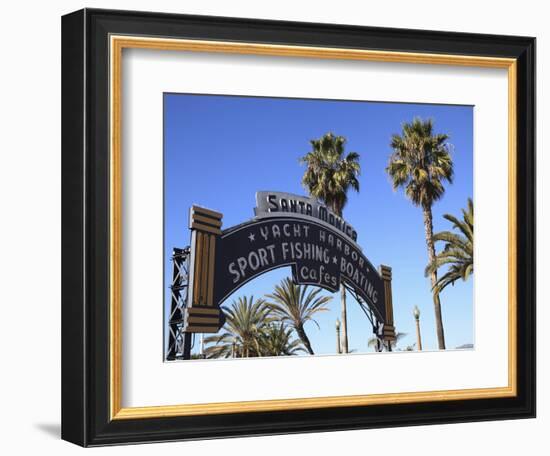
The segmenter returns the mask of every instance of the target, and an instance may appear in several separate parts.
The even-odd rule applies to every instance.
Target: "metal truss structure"
[[[189,263],[190,247],[183,248],[185,249],[173,248],[172,260],[173,266],[172,282],[170,287],[171,293],[171,300],[170,313],[168,321],[168,348],[166,354],[166,360],[171,361],[189,359],[192,346],[192,334],[183,331],[185,310],[187,303],[189,268]]]

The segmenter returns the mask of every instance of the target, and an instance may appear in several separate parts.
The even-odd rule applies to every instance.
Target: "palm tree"
[[[424,121],[416,117],[411,123],[404,123],[402,127],[402,134],[393,134],[390,145],[393,151],[386,170],[391,179],[394,190],[404,188],[405,194],[415,206],[420,206],[423,212],[425,235],[428,253],[429,264],[433,263],[436,258],[433,235],[432,204],[443,196],[445,189],[443,185],[444,180],[452,184],[453,172],[453,164],[450,152],[450,146],[447,142],[449,137],[445,134],[434,134],[433,121],[429,119]],[[441,305],[438,292],[434,290],[433,296],[437,336],[439,349],[445,349],[445,342],[441,311]],[[437,270],[432,270],[430,274],[432,289],[437,284]]]
[[[429,274],[445,265],[450,265],[445,274],[438,279],[434,287],[434,292],[439,293],[450,284],[454,285],[455,281],[459,279],[466,280],[472,275],[474,270],[473,261],[474,217],[474,211],[472,198],[468,198],[467,209],[462,209],[462,221],[451,215],[446,213],[443,217],[447,220],[453,223],[453,229],[457,229],[460,233],[455,233],[448,231],[439,232],[434,235],[434,241],[446,242],[442,251],[436,255],[435,261],[426,267],[426,274]]]
[[[292,338],[292,329],[285,326],[286,325],[282,322],[278,324],[272,323],[264,327],[257,340],[257,347],[262,356],[270,356],[293,355],[306,351],[302,344],[301,340]]]
[[[304,326],[309,321],[313,321],[319,328],[318,324],[313,317],[316,313],[329,310],[323,306],[333,298],[330,296],[318,296],[322,290],[318,288],[308,292],[308,286],[295,285],[290,278],[286,278],[278,285],[276,285],[273,293],[265,296],[274,302],[268,302],[267,306],[279,320],[291,326],[310,354],[314,354],[310,341],[305,331]]]
[[[205,351],[205,357],[210,358],[251,357],[262,355],[258,349],[257,340],[263,328],[271,322],[269,315],[270,311],[263,299],[254,300],[253,295],[249,298],[245,296],[233,301],[231,307],[227,308],[222,308],[226,317],[226,321],[222,329],[222,333],[205,338],[205,343],[210,344]]]
[[[358,177],[360,173],[359,154],[353,151],[344,156],[345,138],[329,132],[319,139],[310,141],[312,150],[300,159],[301,163],[305,163],[307,167],[302,178],[302,183],[310,195],[318,199],[328,206],[335,214],[341,217],[348,198],[347,194],[350,188],[359,192],[359,184]],[[348,353],[346,294],[343,282],[341,288],[342,326],[342,353]]]

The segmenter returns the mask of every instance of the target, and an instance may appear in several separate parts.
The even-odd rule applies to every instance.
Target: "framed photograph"
[[[86,9],[62,17],[62,438],[83,446],[535,417],[535,38]]]

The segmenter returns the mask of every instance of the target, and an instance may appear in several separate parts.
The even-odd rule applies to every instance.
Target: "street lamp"
[[[206,358],[204,352],[204,334],[202,333],[201,332],[200,337],[199,354],[201,359],[205,359]]]
[[[336,329],[336,349],[338,354],[342,354],[341,345],[340,329],[341,323],[339,319],[336,319],[335,325]]]
[[[417,345],[418,350],[421,351],[422,349],[422,345],[420,327],[420,311],[416,304],[413,310],[413,314],[415,321],[416,325]]]

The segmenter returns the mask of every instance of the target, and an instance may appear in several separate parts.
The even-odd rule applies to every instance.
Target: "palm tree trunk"
[[[308,337],[303,328],[303,326],[299,326],[295,328],[298,335],[298,336],[303,343],[309,354],[314,355],[314,352],[311,346],[311,344]]]
[[[349,353],[348,341],[347,320],[346,290],[342,282],[340,286],[341,298],[341,329],[342,327],[341,335],[341,353]],[[335,201],[331,208],[335,214],[337,214],[341,219],[343,216],[343,208],[341,204],[337,201]]]
[[[434,263],[436,256],[433,238],[433,220],[431,206],[429,205],[423,205],[423,213],[425,230],[425,234],[428,253],[429,265]],[[438,292],[433,292],[433,298],[435,318],[437,336],[439,349],[445,349],[445,342],[443,324],[442,320],[441,305]],[[434,287],[437,281],[437,270],[434,270],[430,275],[432,288]]]
[[[341,304],[342,334],[341,336],[342,340],[341,347],[342,353],[349,353],[348,346],[347,318],[346,294],[346,290],[344,285],[342,282],[340,286],[341,296]]]

